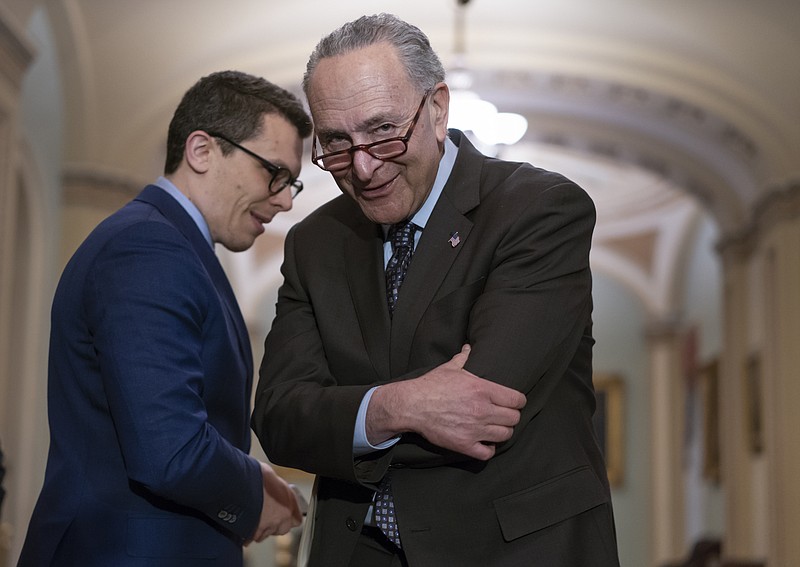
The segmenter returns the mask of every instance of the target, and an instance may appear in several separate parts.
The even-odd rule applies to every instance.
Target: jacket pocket
[[[573,470],[530,488],[496,499],[494,505],[497,517],[505,540],[509,541],[550,526],[598,506],[608,501],[608,496],[603,486],[589,466],[585,466]]]

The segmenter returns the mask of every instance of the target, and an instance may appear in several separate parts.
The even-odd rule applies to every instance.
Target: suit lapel
[[[473,225],[466,214],[480,203],[480,176],[484,157],[459,133],[451,131],[451,135],[460,149],[452,172],[420,238],[400,293],[401,299],[391,323],[391,367],[392,377],[406,372],[416,329],[457,257],[465,247]],[[456,232],[459,241],[454,247],[450,240]]]
[[[219,294],[234,325],[241,355],[247,369],[248,391],[253,374],[253,361],[249,338],[244,320],[227,277],[218,259],[193,220],[177,201],[166,192],[158,187],[150,185],[146,187],[136,198],[154,206],[184,235],[194,248]]]
[[[349,237],[345,239],[343,252],[345,257],[346,277],[367,353],[380,380],[388,380],[390,376],[389,367],[389,329],[390,323],[385,292],[383,257],[383,239],[380,227],[360,216],[363,220],[354,229]]]

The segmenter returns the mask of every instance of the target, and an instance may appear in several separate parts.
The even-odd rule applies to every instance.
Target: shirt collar
[[[188,213],[195,223],[212,249],[214,248],[214,244],[212,240],[209,227],[202,214],[190,199],[183,194],[173,183],[161,175],[154,184],[168,193],[177,200],[184,210]]]

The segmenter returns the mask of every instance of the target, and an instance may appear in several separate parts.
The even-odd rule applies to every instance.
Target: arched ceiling
[[[767,189],[800,179],[800,3],[795,0],[705,0],[701,2],[645,2],[635,0],[474,0],[466,8],[466,48],[468,64],[475,76],[475,90],[504,110],[525,113],[531,125],[524,141],[504,154],[567,173],[585,186],[597,203],[596,261],[638,290],[653,311],[668,310],[674,286],[667,275],[680,267],[680,253],[701,207],[713,215],[722,233],[734,233],[748,222],[748,212]],[[65,175],[104,172],[138,187],[160,172],[166,126],[181,94],[200,76],[227,67],[259,74],[299,93],[299,82],[308,56],[320,37],[341,23],[367,13],[390,11],[424,29],[447,66],[453,59],[455,0],[348,0],[343,2],[275,0],[51,0],[44,3],[58,45],[66,114]],[[308,189],[291,214],[273,224],[254,256],[267,257],[286,227],[336,192],[327,177],[307,162],[302,175]],[[28,17],[34,3],[8,0],[17,13]]]

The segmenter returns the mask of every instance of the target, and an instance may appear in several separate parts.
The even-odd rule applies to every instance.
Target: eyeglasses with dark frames
[[[303,182],[293,177],[289,169],[276,165],[243,146],[216,132],[208,131],[206,133],[211,136],[222,140],[252,157],[271,175],[271,179],[268,188],[270,195],[276,195],[288,187],[290,188],[291,198],[294,199],[303,189]]]
[[[356,151],[364,151],[374,158],[381,160],[387,160],[401,156],[407,151],[409,141],[412,135],[430,91],[426,91],[405,136],[394,137],[366,144],[354,145],[342,150],[334,151],[317,156],[318,139],[316,135],[312,149],[312,162],[325,171],[333,172],[345,170],[352,165],[354,155]]]

